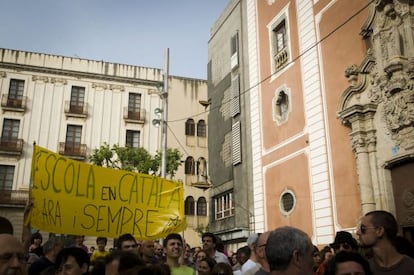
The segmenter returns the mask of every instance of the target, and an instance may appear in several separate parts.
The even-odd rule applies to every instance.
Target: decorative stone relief
[[[98,83],[94,82],[92,84],[92,88],[95,88],[97,90],[106,90],[107,88],[107,84],[102,83]]]
[[[67,84],[67,80],[62,78],[51,78],[51,83],[58,85],[65,85]]]
[[[126,91],[125,90],[125,87],[123,85],[119,85],[111,84],[110,86],[109,84],[109,89],[112,90],[118,90],[122,92]]]
[[[32,78],[33,81],[38,82],[42,82],[47,83],[49,82],[49,78],[46,76],[41,76],[33,75]]]
[[[7,73],[3,71],[0,71],[0,78],[5,78],[7,75]]]

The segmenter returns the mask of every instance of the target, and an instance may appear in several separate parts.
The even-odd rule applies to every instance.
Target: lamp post
[[[163,73],[164,81],[164,87],[163,91],[160,96],[161,96],[162,104],[162,111],[163,109],[161,122],[162,130],[161,154],[161,177],[164,178],[166,177],[166,164],[167,158],[166,160],[167,146],[167,131],[168,109],[168,86],[169,64],[169,48],[166,48],[165,54],[165,58],[164,75]]]

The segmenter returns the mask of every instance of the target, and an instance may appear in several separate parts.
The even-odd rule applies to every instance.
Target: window
[[[81,150],[81,142],[82,130],[82,126],[74,125],[68,125],[67,128],[66,140],[65,147],[65,152],[68,153],[74,153],[79,154]]]
[[[138,120],[140,119],[141,105],[141,94],[137,93],[129,93],[128,108],[128,118],[132,119],[136,119]]]
[[[18,138],[20,122],[20,120],[10,119],[4,119],[2,134],[1,138],[3,142],[4,141],[16,141]]]
[[[232,194],[231,192],[222,195],[215,198],[215,216],[216,220],[218,220],[229,217],[234,215],[234,203],[232,198]]]
[[[292,191],[288,190],[281,194],[279,205],[281,212],[285,215],[287,215],[293,212],[295,205],[295,197]]]
[[[185,199],[185,215],[194,215],[195,213],[195,205],[194,198],[191,196],[190,196]]]
[[[285,20],[284,20],[272,31],[274,32],[275,40],[276,52],[277,54],[282,52],[287,46],[286,31]]]
[[[199,120],[197,124],[197,136],[200,137],[206,137],[206,125],[204,120]]]
[[[13,183],[14,171],[15,167],[14,166],[6,165],[0,165],[0,190],[7,191],[8,191],[12,190]]]
[[[272,74],[280,70],[289,64],[290,57],[289,34],[288,16],[288,12],[289,4],[286,7],[282,9],[272,22],[268,26],[270,42],[271,64]]]
[[[84,109],[85,89],[84,87],[72,86],[70,102],[70,112],[78,114],[82,114]]]
[[[231,69],[233,69],[237,67],[238,65],[238,56],[239,48],[238,37],[238,33],[236,33],[231,39]]]
[[[197,201],[197,216],[207,216],[207,202],[205,198],[204,197],[200,197]]]
[[[126,133],[126,147],[134,148],[138,148],[140,143],[140,131],[131,130],[127,130]]]
[[[185,135],[190,136],[195,136],[195,123],[193,119],[187,119],[186,123],[185,124]]]
[[[195,165],[194,158],[190,156],[186,158],[185,165],[185,174],[190,175],[194,175],[195,173]]]
[[[242,159],[241,142],[241,124],[240,122],[236,122],[236,123],[232,125],[232,161],[233,165],[237,165],[237,164],[241,163]]]
[[[25,81],[23,80],[11,79],[10,82],[9,92],[8,96],[8,100],[7,105],[10,106],[20,107],[22,103],[24,90],[24,85]]]

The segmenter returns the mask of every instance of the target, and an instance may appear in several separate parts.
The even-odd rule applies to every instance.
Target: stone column
[[[371,167],[372,151],[368,149],[370,143],[368,134],[366,130],[367,122],[363,116],[362,117],[358,115],[351,120],[352,126],[352,131],[351,135],[352,141],[352,145],[356,158],[361,200],[362,214],[375,210],[376,206],[371,172],[372,168],[375,169],[375,167]]]

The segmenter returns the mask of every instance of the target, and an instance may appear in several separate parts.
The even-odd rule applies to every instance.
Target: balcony
[[[1,106],[3,110],[11,111],[24,112],[25,112],[26,108],[27,101],[27,97],[24,96],[20,99],[11,99],[8,94],[2,94],[1,101]]]
[[[21,206],[25,206],[29,197],[29,191],[27,190],[0,190],[0,205],[8,205]]]
[[[86,118],[88,114],[88,106],[86,103],[74,105],[75,104],[71,104],[71,101],[65,101],[65,107],[64,111],[66,116],[69,117],[75,117],[82,118]]]
[[[86,158],[86,154],[87,148],[86,144],[71,144],[63,142],[61,142],[60,141],[58,150],[59,154],[76,160],[85,160]]]
[[[124,110],[124,119],[126,122],[140,124],[144,124],[145,122],[145,118],[146,110],[141,108],[139,112],[129,110],[128,107],[125,107]]]
[[[287,47],[285,47],[274,56],[275,68],[277,70],[281,69],[283,67],[288,64],[288,57],[289,59],[288,51]]]
[[[5,155],[9,155],[20,156],[22,153],[24,142],[24,140],[22,139],[1,138],[0,138],[0,154]]]

